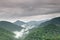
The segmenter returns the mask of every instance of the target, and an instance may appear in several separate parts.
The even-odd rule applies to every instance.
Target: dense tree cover
[[[2,28],[0,28],[0,40],[15,40],[15,38],[13,36],[14,34]]]
[[[52,24],[45,25],[44,27],[40,27],[36,28],[30,32],[26,38],[23,40],[60,40],[60,26],[55,26],[57,25],[50,23]]]
[[[11,32],[15,31],[19,31],[23,28],[22,27],[14,24],[10,22],[4,21],[0,21],[0,40],[19,40],[13,37],[15,36],[14,33]]]

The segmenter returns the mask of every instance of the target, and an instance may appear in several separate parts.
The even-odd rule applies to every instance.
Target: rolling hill
[[[38,26],[44,26],[52,23],[56,25],[60,25],[60,17],[55,17],[57,18],[54,18],[45,22]]]
[[[13,38],[14,34],[2,28],[0,28],[0,40],[15,40],[14,36]]]
[[[27,36],[27,38],[26,36],[24,40],[60,40],[60,17],[55,17],[57,18],[54,18],[50,20],[43,23],[42,22],[43,27],[40,26],[40,27],[32,29],[32,31],[30,31],[30,32]],[[44,24],[45,24],[45,25],[44,26]]]
[[[14,24],[20,26],[24,24],[25,24],[25,22],[17,20],[18,21],[14,22]]]
[[[9,22],[5,21],[0,21],[0,28],[3,28],[7,30],[12,32],[15,31],[19,31],[23,28],[22,27]]]

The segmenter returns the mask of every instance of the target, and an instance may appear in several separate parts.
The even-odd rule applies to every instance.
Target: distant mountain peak
[[[19,26],[23,25],[24,23],[25,25],[25,22],[18,20],[15,22],[13,23]]]
[[[19,20],[18,20],[15,22],[23,22]]]

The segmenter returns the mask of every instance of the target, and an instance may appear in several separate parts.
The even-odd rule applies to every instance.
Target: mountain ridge
[[[14,22],[14,24],[20,26],[24,24],[25,24],[25,22],[18,20]]]
[[[29,34],[26,36],[24,40],[60,40],[60,22],[59,21],[60,21],[60,17],[59,18],[57,17],[57,18],[54,18],[50,20],[45,22],[45,21],[43,25],[44,25],[43,27],[40,26],[41,27],[35,28],[34,30],[32,29]],[[55,25],[58,24],[59,26]],[[44,25],[45,23],[46,25]]]
[[[22,29],[22,27],[14,24],[10,22],[6,21],[0,21],[0,27],[10,31],[18,31]]]

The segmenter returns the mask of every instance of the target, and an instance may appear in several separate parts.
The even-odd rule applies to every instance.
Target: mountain
[[[48,20],[43,20],[41,21],[30,21],[23,25],[24,26],[31,29],[32,28],[36,27],[37,26],[46,21]]]
[[[57,18],[54,18],[45,22],[38,26],[44,26],[52,23],[56,25],[59,25],[60,23],[60,17],[55,17]]]
[[[30,31],[30,33],[25,38],[24,40],[60,40],[60,17],[57,17],[50,20],[49,21],[44,22],[44,24],[43,24],[44,26],[42,27],[41,26],[37,28],[35,28]],[[45,26],[44,24],[46,24]]]
[[[60,24],[60,17],[57,17],[51,20],[50,21],[51,23],[56,24]]]
[[[27,23],[29,25],[34,26],[32,25],[36,26],[40,24],[40,22],[38,21],[31,21]]]
[[[60,26],[56,26],[55,24],[49,24],[43,27],[39,27],[36,29],[32,30],[24,40],[60,40]]]
[[[12,32],[15,31],[19,31],[23,28],[22,27],[9,22],[5,21],[0,21],[0,28],[3,28],[7,30]]]
[[[36,26],[48,20],[43,20],[41,21],[31,21],[26,23],[29,25],[35,25]]]
[[[20,26],[24,24],[26,23],[18,20],[15,22],[13,23],[19,26]]]
[[[13,38],[14,34],[2,28],[0,28],[0,40],[15,40],[14,36]]]

